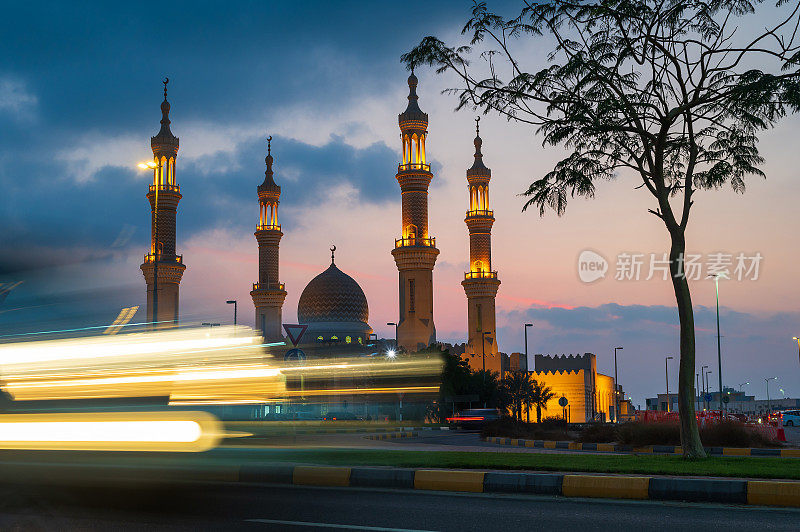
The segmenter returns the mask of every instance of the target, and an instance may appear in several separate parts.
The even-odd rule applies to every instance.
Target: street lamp
[[[718,367],[719,393],[720,419],[722,418],[723,406],[723,386],[722,381],[721,358],[720,324],[719,313],[719,287],[718,282],[720,277],[727,278],[726,273],[716,273],[708,276],[709,278],[713,277],[715,281],[716,297],[716,316],[717,336],[718,358]]]
[[[666,384],[667,406],[667,412],[670,412],[671,406],[671,401],[669,392],[668,377],[668,360],[675,358],[672,356],[666,356],[665,359],[665,370]]]
[[[769,381],[772,380],[776,380],[779,378],[777,377],[769,377],[764,379],[766,383],[766,387],[767,399],[768,402],[767,407],[767,412],[768,416],[771,411],[771,403],[769,393]]]
[[[525,349],[526,367],[526,371],[528,367],[529,366],[528,355],[528,349],[527,330],[528,328],[533,326],[533,324],[531,323],[528,323],[524,324],[524,339]]]
[[[619,387],[617,377],[617,351],[623,349],[623,347],[614,347],[614,361],[615,371],[614,382],[615,390],[614,388],[615,412],[615,418],[618,423],[619,421]]]
[[[707,403],[706,402],[705,395],[707,393],[706,386],[706,374],[705,369],[708,368],[708,365],[702,365],[700,374],[701,380],[701,387],[703,398],[703,404]]]
[[[714,372],[712,370],[708,370],[705,372],[706,384],[706,392],[709,396],[711,395],[710,388],[710,381],[708,377],[708,375]],[[708,409],[710,410],[711,402],[709,401],[711,400],[707,401],[708,405]]]
[[[492,333],[488,331],[482,333],[482,355],[483,377],[483,381],[484,403],[484,408],[487,408],[486,395],[486,377],[485,354],[485,346],[487,339],[492,340],[487,336]]]
[[[395,350],[399,349],[397,334],[397,323],[389,322],[386,324],[389,326],[394,326],[395,328]]]
[[[745,385],[749,385],[750,384],[749,381],[748,382],[742,383],[738,385],[740,393],[742,391],[742,387]]]
[[[226,304],[233,304],[234,306],[234,319],[233,323],[235,327],[237,324],[237,300],[228,300],[227,299]]]
[[[798,350],[799,360],[800,358],[800,338],[796,337],[793,337],[793,341],[794,339],[798,344]]]

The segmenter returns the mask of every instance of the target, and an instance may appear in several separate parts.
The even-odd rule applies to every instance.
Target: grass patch
[[[502,469],[569,472],[622,473],[687,476],[708,476],[777,479],[800,479],[800,462],[793,459],[764,457],[713,457],[697,460],[686,460],[679,456],[635,455],[611,455],[536,453],[502,453],[480,452],[358,450],[354,449],[324,449],[320,450],[260,450],[261,459],[288,462],[298,462],[325,465],[418,467],[480,469]]]

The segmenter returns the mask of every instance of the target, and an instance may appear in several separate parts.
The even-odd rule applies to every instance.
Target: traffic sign
[[[730,397],[728,395],[724,395],[726,396],[723,396],[723,402],[727,404],[728,403],[730,402]]]
[[[298,348],[294,348],[289,350],[285,353],[284,360],[287,361],[302,361],[306,359],[304,352]]]
[[[296,347],[302,338],[304,334],[308,328],[308,325],[296,324],[283,324],[283,327],[294,347]]]
[[[706,402],[710,402],[712,399],[712,395],[710,393],[706,393],[708,394],[705,394],[704,398]]]
[[[559,404],[562,408],[567,406],[568,405],[568,401],[566,397],[562,396],[558,401]]]

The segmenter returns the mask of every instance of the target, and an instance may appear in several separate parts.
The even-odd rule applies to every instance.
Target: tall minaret
[[[150,165],[154,171],[154,178],[147,195],[151,208],[151,251],[145,255],[141,268],[147,285],[147,321],[157,323],[159,327],[176,325],[179,318],[179,286],[185,267],[181,255],[176,255],[176,216],[178,203],[182,197],[175,178],[176,160],[180,140],[171,133],[169,115],[170,105],[167,99],[167,86],[169,79],[165,78],[164,85],[164,99],[161,105],[162,116],[160,132],[150,140],[154,159]]]
[[[491,178],[491,170],[484,165],[481,152],[482,140],[479,135],[479,117],[476,121],[476,130],[474,162],[466,173],[470,195],[470,207],[466,214],[465,222],[469,230],[470,244],[470,254],[469,269],[462,283],[468,299],[468,350],[475,355],[476,360],[486,354],[486,369],[500,371],[500,359],[494,355],[498,353],[496,334],[495,299],[500,283],[497,277],[497,272],[492,270],[491,257],[491,231],[494,221],[493,211],[489,209],[489,182]]]
[[[268,139],[268,153],[265,160],[266,164],[265,178],[262,184],[257,187],[260,209],[259,223],[254,234],[258,243],[259,253],[259,281],[253,284],[251,295],[255,308],[255,328],[261,331],[265,340],[274,341],[282,341],[282,307],[287,293],[279,279],[279,244],[283,235],[278,219],[278,207],[281,189],[273,179],[271,148],[271,135]]]
[[[439,250],[435,246],[435,238],[430,237],[428,227],[428,188],[433,176],[426,161],[426,144],[428,116],[419,109],[416,92],[417,79],[412,72],[408,80],[409,92],[407,109],[398,117],[403,149],[403,162],[399,165],[396,177],[402,192],[402,237],[396,240],[392,253],[399,271],[399,320],[397,326],[397,344],[408,351],[415,351],[428,346],[436,340],[433,312],[433,292],[432,273]]]

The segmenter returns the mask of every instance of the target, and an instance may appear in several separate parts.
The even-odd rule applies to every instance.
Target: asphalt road
[[[711,531],[716,530],[796,530],[800,514],[798,510],[756,508],[736,506],[562,498],[539,496],[510,496],[349,488],[345,489],[258,485],[243,486],[210,485],[156,490],[102,490],[72,489],[43,491],[30,488],[0,488],[0,530],[285,530],[289,531],[328,530],[489,531],[494,530],[671,530]]]

